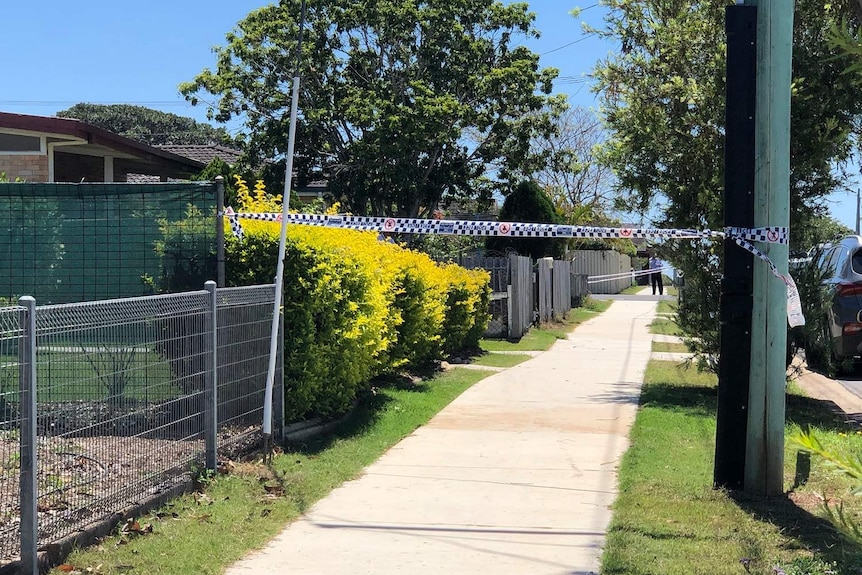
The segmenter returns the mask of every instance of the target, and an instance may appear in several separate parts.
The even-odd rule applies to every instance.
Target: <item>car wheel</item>
[[[835,353],[833,346],[833,342],[829,328],[829,319],[826,315],[823,320],[823,347],[826,371],[832,372],[836,375],[840,375],[843,371],[842,366],[843,359]]]

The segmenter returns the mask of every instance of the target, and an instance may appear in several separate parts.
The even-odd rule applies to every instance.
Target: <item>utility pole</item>
[[[787,294],[785,284],[773,276],[766,265],[755,265],[754,271],[750,389],[746,448],[744,488],[747,493],[770,496],[781,495],[783,491],[787,316]],[[754,222],[755,227],[779,226],[789,228],[789,182],[790,100],[792,37],[794,0],[758,0],[750,3],[757,6],[757,53]],[[786,274],[788,267],[788,244],[761,244],[762,250],[777,267],[780,273]]]
[[[856,235],[860,235],[860,191],[858,188],[856,194],[857,198],[856,207],[855,232]]]
[[[735,490],[743,489],[745,463],[750,371],[753,268],[753,255],[736,244],[733,239],[724,238],[724,262],[720,306],[720,345],[714,480],[714,487]],[[726,7],[726,23],[727,47],[724,196],[724,225],[731,227],[752,228],[754,219],[756,64],[756,44],[757,6],[732,5]]]

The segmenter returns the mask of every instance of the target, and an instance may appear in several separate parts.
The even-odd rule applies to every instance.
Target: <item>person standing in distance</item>
[[[658,290],[659,295],[663,295],[662,262],[655,254],[652,254],[649,259],[650,278],[652,290],[652,294],[655,295],[657,290]]]

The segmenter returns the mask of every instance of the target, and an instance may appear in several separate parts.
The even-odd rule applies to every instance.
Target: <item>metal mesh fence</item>
[[[218,289],[218,445],[220,449],[230,450],[249,442],[255,442],[260,436],[266,380],[270,348],[270,337],[275,285]],[[275,381],[280,382],[281,361],[276,361],[277,371]],[[280,386],[276,386],[276,391],[280,391]]]
[[[187,481],[204,460],[207,424],[218,430],[217,440],[208,445],[235,453],[247,448],[260,437],[274,290],[273,285],[216,290],[214,309],[209,291],[37,307],[36,312],[36,480],[39,545],[54,542]],[[19,526],[19,393],[23,373],[19,373],[18,350],[24,343],[19,317],[24,308],[0,307],[0,566],[20,553]],[[207,385],[211,383],[217,357],[219,406],[207,411]],[[213,350],[213,316],[218,324],[216,346]],[[276,409],[276,425],[280,425],[280,410]],[[213,425],[210,415],[215,411],[218,418]]]
[[[0,299],[32,294],[40,304],[78,302],[152,294],[155,288],[173,292],[197,288],[207,279],[215,277],[215,192],[212,184],[54,184],[0,183],[0,270]]]
[[[18,556],[20,544],[18,536],[19,524],[19,492],[20,452],[19,448],[20,420],[18,408],[19,400],[19,374],[18,351],[23,332],[19,326],[19,314],[23,312],[23,308],[9,307],[0,309],[0,558]]]
[[[464,257],[459,263],[464,267],[470,269],[480,268],[490,272],[490,285],[492,293],[492,297],[489,307],[490,319],[484,335],[488,337],[506,337],[508,333],[508,296],[507,292],[509,281],[509,260],[505,257]]]
[[[90,522],[103,519],[118,509],[118,505],[137,502],[185,480],[191,462],[200,459],[203,448],[203,383],[207,303],[207,291],[187,294],[42,307],[37,309],[37,398],[39,538],[42,542],[60,539]]]
[[[484,335],[488,337],[502,338],[508,336],[508,298],[498,298],[490,301],[489,306],[490,319]]]

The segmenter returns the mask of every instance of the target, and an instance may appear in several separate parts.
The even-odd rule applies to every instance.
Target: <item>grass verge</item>
[[[566,317],[559,321],[532,328],[520,340],[513,342],[503,339],[480,339],[480,348],[485,352],[504,351],[545,351],[558,339],[565,339],[570,332],[578,325],[594,317],[604,311],[611,305],[613,301],[600,301],[587,299],[581,307],[571,309]]]
[[[491,352],[472,358],[471,363],[477,365],[491,367],[509,368],[531,359],[532,356],[525,354],[507,354]]]
[[[648,288],[648,285],[634,285],[623,289],[619,294],[626,295],[635,295],[641,292],[644,288]]]
[[[683,334],[682,330],[677,326],[675,322],[669,319],[661,318],[655,318],[649,326],[650,333],[663,335],[682,336]]]
[[[660,300],[658,303],[656,313],[659,314],[674,314],[677,312],[678,304],[676,301],[666,300]]]
[[[623,459],[619,474],[620,495],[615,503],[602,563],[602,575],[737,575],[742,574],[851,575],[862,565],[862,550],[843,539],[817,513],[818,493],[847,496],[849,483],[813,463],[812,475],[806,478],[804,460],[798,469],[796,453],[789,445],[785,457],[785,484],[789,492],[784,497],[767,499],[745,498],[711,488],[715,442],[716,376],[670,362],[651,361],[647,369],[640,408],[630,435],[631,445]],[[845,422],[831,411],[826,403],[790,393],[787,397],[787,434],[804,425],[810,426],[827,445],[857,451],[862,447],[862,437],[853,433]],[[859,502],[845,498],[845,509],[855,514],[862,508]]]
[[[652,341],[652,351],[657,352],[685,353],[689,353],[688,347],[683,343],[662,342]]]
[[[454,369],[419,384],[385,386],[366,396],[355,412],[333,435],[290,449],[274,457],[270,466],[252,463],[237,463],[229,473],[208,481],[200,491],[177,499],[158,511],[139,520],[140,529],[107,538],[100,545],[73,553],[62,568],[52,571],[58,574],[72,571],[102,575],[137,573],[174,575],[222,573],[226,567],[264,543],[338,485],[359,475],[362,469],[379,458],[384,452],[424,423],[469,387],[491,373],[487,372]]]

